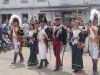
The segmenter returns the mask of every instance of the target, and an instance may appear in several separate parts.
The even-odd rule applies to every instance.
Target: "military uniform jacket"
[[[89,36],[89,44],[92,44],[97,45],[97,42],[100,43],[100,36],[99,38],[100,34],[100,26],[96,26],[98,25],[94,26],[91,26],[89,29],[88,38]]]
[[[66,45],[66,29],[63,25],[59,25],[59,26],[55,28],[53,35],[53,37],[58,39],[63,43],[61,44]]]
[[[17,32],[18,35],[22,40],[24,35],[23,28],[23,26],[17,26],[19,27],[13,28],[12,33],[12,38],[15,39],[19,39],[16,34]],[[14,32],[14,28],[15,30]],[[15,31],[16,31],[16,32],[15,34]]]
[[[38,40],[45,40],[47,45],[48,45],[48,41],[49,41],[52,35],[52,31],[48,28],[47,27],[46,25],[44,28],[39,27],[38,32]]]

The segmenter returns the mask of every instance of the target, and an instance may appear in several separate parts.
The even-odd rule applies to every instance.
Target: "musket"
[[[33,8],[32,12],[34,13],[34,0],[33,1]]]
[[[50,8],[51,14],[51,21],[53,25],[53,18],[51,6],[49,0],[47,0],[48,3]]]
[[[63,66],[63,61],[65,49],[64,48],[62,55],[62,64]]]
[[[33,15],[31,10],[29,6],[28,7],[33,18]]]
[[[51,6],[49,0],[47,0],[50,10],[51,14],[51,19],[52,27],[54,28],[53,22],[53,18]],[[50,60],[51,60],[51,56],[50,45],[49,47],[50,56]]]
[[[51,61],[51,56],[50,45],[48,46],[49,48],[50,55],[50,59]]]

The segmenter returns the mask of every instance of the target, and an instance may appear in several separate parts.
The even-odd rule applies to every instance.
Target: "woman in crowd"
[[[74,72],[77,73],[84,73],[84,70],[82,70],[83,68],[83,56],[82,58],[83,53],[84,43],[84,39],[83,34],[80,28],[79,27],[79,22],[77,21],[75,21],[75,28],[72,30],[71,35],[72,51],[72,69],[74,69]]]
[[[37,46],[37,32],[38,32],[34,25],[35,24],[30,24],[29,38],[30,52],[30,54],[28,62],[28,66],[38,65],[36,64],[38,64],[37,55],[37,49],[38,51]]]

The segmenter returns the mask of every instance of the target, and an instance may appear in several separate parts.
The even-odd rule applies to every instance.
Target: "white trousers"
[[[27,31],[26,29],[24,32],[24,38],[28,37],[29,33],[28,29]]]
[[[98,59],[99,53],[98,46],[96,45],[89,45],[89,52],[91,56],[92,59]]]
[[[67,39],[69,39],[70,35],[70,33],[67,33]]]
[[[18,54],[20,46],[20,42],[17,41],[17,39],[13,39],[14,48],[14,52],[17,52]]]
[[[44,42],[45,41],[39,41],[38,45],[39,51],[40,59],[46,59],[46,46]]]

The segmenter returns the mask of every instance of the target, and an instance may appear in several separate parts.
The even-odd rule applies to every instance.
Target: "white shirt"
[[[73,30],[73,38],[77,37],[77,39],[75,39],[72,43],[73,45],[78,43],[78,41],[80,38],[79,37],[79,33],[82,31],[79,29],[77,30]]]
[[[23,24],[24,30],[24,37],[28,37],[28,33],[30,29],[29,25],[25,23]]]
[[[24,31],[31,29],[30,28],[28,24],[26,23],[24,23],[23,26],[24,27]]]
[[[34,23],[36,19],[37,20],[35,17],[34,19]]]
[[[7,43],[11,42],[9,38],[6,38],[4,39],[6,43]]]

